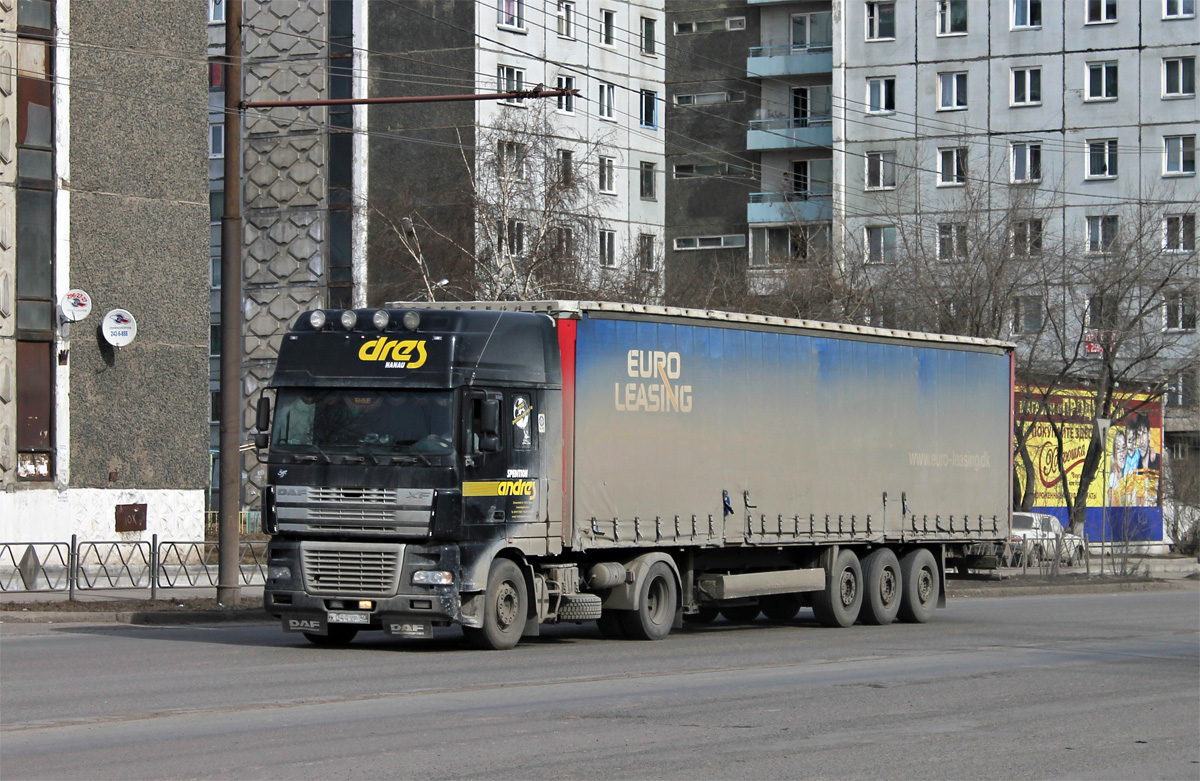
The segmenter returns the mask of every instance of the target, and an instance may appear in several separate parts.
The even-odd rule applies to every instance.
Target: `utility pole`
[[[241,380],[242,348],[242,281],[241,258],[242,229],[241,206],[241,150],[242,45],[241,36],[242,0],[226,0],[224,81],[225,85],[224,164],[224,208],[221,238],[221,286],[220,313],[221,321],[219,463],[219,550],[217,602],[228,607],[236,606],[240,600],[239,544],[240,540],[242,396]]]

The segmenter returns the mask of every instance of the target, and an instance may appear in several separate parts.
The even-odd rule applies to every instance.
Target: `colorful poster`
[[[1119,395],[1107,432],[1101,462],[1088,491],[1085,535],[1094,540],[1161,540],[1162,407],[1160,399],[1141,393]],[[1019,385],[1014,389],[1018,424],[1032,425],[1026,445],[1034,467],[1034,511],[1056,515],[1066,524],[1066,505],[1062,491],[1063,470],[1072,497],[1078,490],[1083,465],[1096,425],[1094,395],[1086,389],[1069,389],[1053,392],[1043,401],[1044,391],[1036,386]],[[1027,478],[1019,453],[1015,461],[1017,483],[1023,495]],[[1059,444],[1054,429],[1056,425],[1062,432],[1062,469],[1059,464]]]

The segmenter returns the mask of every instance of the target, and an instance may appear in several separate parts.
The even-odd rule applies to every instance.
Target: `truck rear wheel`
[[[933,555],[928,549],[920,548],[911,551],[904,555],[900,562],[900,567],[902,578],[902,594],[898,616],[904,622],[926,623],[931,619],[939,598],[940,590],[940,582],[937,564]]]
[[[777,621],[783,621],[790,620],[797,615],[801,607],[801,601],[800,594],[794,593],[778,594],[760,597],[760,607],[763,614],[769,619]]]
[[[523,633],[528,613],[528,598],[525,580],[518,566],[509,559],[498,558],[492,563],[489,575],[484,607],[483,627],[463,627],[465,637],[472,646],[486,650],[507,650],[517,645]]]
[[[666,563],[659,561],[650,566],[639,587],[638,609],[630,611],[623,611],[618,614],[626,634],[632,639],[645,640],[661,640],[669,634],[673,624],[678,603],[678,591],[673,571]]]
[[[860,617],[863,623],[875,625],[888,625],[896,619],[900,606],[902,594],[902,578],[900,564],[894,553],[889,548],[879,548],[869,554],[862,560],[864,596]]]
[[[812,607],[818,622],[827,627],[848,627],[854,624],[859,615],[863,600],[862,577],[862,569],[858,558],[852,550],[843,549],[838,553],[824,590],[814,593]]]

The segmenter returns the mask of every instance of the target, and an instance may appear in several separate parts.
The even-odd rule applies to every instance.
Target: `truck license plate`
[[[359,612],[328,612],[327,617],[327,623],[352,624],[370,624],[370,614]]]

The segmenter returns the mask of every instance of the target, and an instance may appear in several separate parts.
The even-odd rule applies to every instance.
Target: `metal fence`
[[[219,543],[207,541],[159,541],[157,534],[149,541],[81,541],[74,534],[70,542],[0,543],[0,592],[68,592],[72,597],[76,591],[97,590],[149,589],[154,599],[159,588],[179,588],[216,587],[218,583]],[[238,582],[242,587],[265,584],[267,564],[266,540],[239,542]]]

